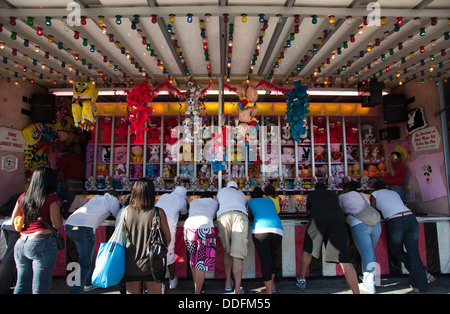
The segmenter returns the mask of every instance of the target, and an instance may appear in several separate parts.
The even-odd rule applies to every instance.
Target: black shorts
[[[334,263],[352,263],[348,248],[347,241],[347,227],[345,222],[332,220],[326,221],[316,221],[312,219],[309,224],[306,231],[303,250],[319,260],[323,244],[325,245],[325,249],[323,259],[325,262]]]

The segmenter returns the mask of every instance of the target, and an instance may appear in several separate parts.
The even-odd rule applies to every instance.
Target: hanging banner
[[[26,143],[23,135],[22,130],[11,129],[11,128],[0,127],[0,151],[19,152],[23,152]]]
[[[419,152],[433,150],[438,149],[441,137],[436,127],[430,127],[418,130],[413,133],[411,141],[415,152]]]

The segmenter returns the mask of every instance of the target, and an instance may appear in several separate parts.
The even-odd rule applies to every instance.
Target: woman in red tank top
[[[14,292],[16,294],[30,294],[49,293],[51,286],[52,275],[55,264],[58,251],[56,240],[49,229],[48,229],[36,219],[40,217],[52,225],[55,229],[59,229],[62,225],[59,202],[56,194],[57,182],[57,172],[49,168],[40,168],[34,171],[30,184],[29,189],[19,197],[12,215],[12,220],[19,216],[24,218],[24,225],[22,229],[20,238],[16,243],[14,253],[18,277]]]

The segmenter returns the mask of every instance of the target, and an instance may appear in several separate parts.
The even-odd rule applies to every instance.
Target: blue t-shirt
[[[271,199],[262,197],[261,198],[249,199],[248,206],[254,216],[253,227],[252,233],[274,233],[278,234],[283,235],[283,229],[282,225],[281,220],[277,214],[275,204]]]

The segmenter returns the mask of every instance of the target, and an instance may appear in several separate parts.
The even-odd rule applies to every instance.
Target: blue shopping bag
[[[101,243],[97,256],[94,270],[92,276],[92,284],[96,286],[104,288],[116,285],[120,282],[124,275],[125,269],[125,255],[126,237],[125,232],[123,229],[123,223],[126,207],[120,216],[120,220],[116,227],[114,232],[109,240],[105,243]]]

